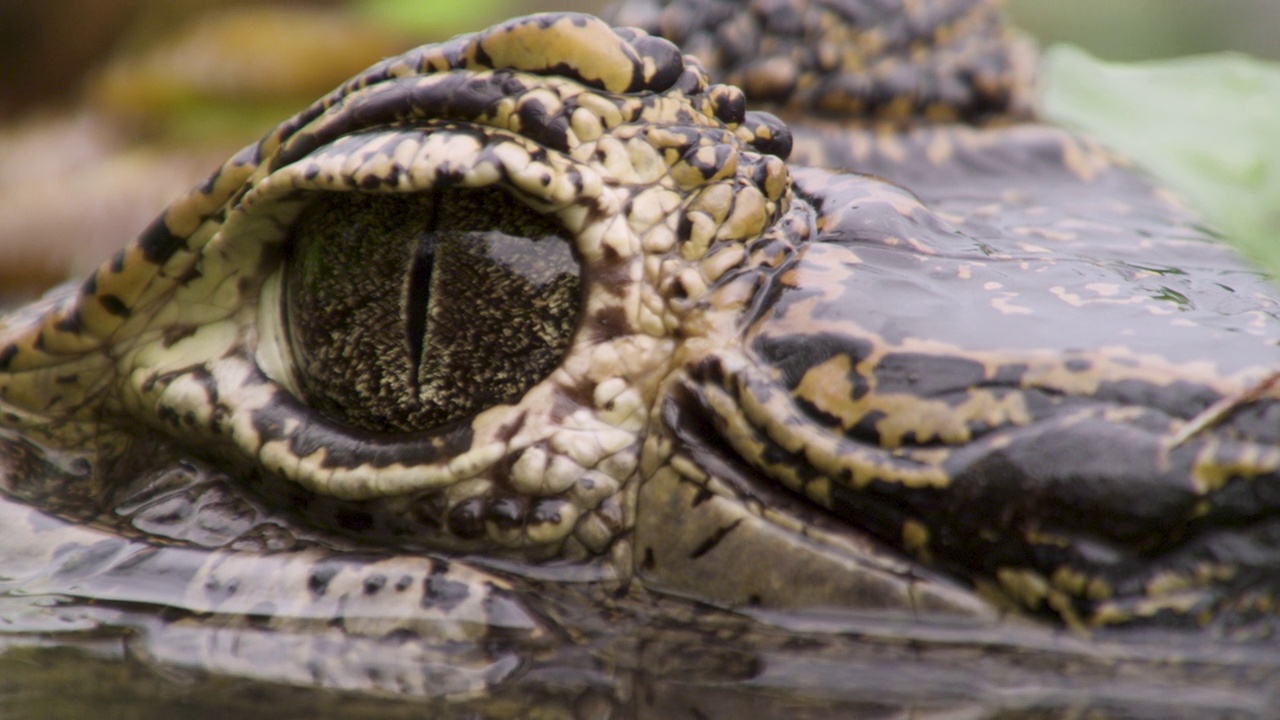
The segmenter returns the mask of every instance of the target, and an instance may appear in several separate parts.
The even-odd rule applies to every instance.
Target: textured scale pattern
[[[258,616],[318,645],[347,638],[434,641],[424,662],[455,660],[446,645],[520,636],[540,647],[578,638],[558,623],[560,578],[610,619],[629,603],[698,618],[687,599],[742,613],[831,612],[1003,632],[1010,626],[1104,632],[1111,626],[1161,625],[1264,638],[1273,632],[1280,581],[1280,395],[1270,380],[1280,360],[1277,293],[1230,251],[1210,242],[1194,215],[1103,147],[1033,120],[1029,102],[1033,60],[990,2],[691,1],[626,7],[619,17],[654,34],[572,14],[530,16],[387,60],[360,74],[234,157],[83,283],[0,320],[0,414],[8,492],[76,522],[65,524],[31,511],[21,557],[63,568],[59,548],[101,547],[104,574],[176,577],[182,598],[149,596],[122,583],[80,586],[84,597]],[[308,404],[278,316],[292,234],[321,194],[447,192],[506,198],[562,228],[582,269],[580,319],[558,365],[509,400],[423,428],[352,427]],[[475,690],[506,672],[479,650],[457,661],[477,671],[440,692]],[[212,508],[234,518],[213,529],[171,518]],[[116,534],[88,525],[110,515],[126,528]],[[195,468],[215,468],[209,487],[190,480]],[[60,466],[42,448],[74,451]]]
[[[1015,38],[1003,19],[999,3],[992,0],[925,0],[918,2],[832,2],[828,0],[757,0],[747,3],[724,0],[661,2],[648,0],[620,5],[612,20],[667,37],[704,62],[715,77],[742,88],[756,104],[772,104],[787,112],[837,117],[846,125],[874,122],[981,122],[1028,118],[1031,113],[1030,81],[1034,68],[1034,51]]]
[[[785,148],[786,134],[776,122],[746,123],[740,92],[709,84],[697,65],[686,65],[670,45],[630,32],[631,43],[586,16],[540,16],[388,61],[358,78],[233,159],[206,184],[172,207],[143,238],[51,311],[42,325],[10,330],[1,396],[18,407],[52,381],[61,387],[52,403],[40,403],[43,418],[87,419],[86,427],[62,426],[62,437],[93,436],[100,411],[135,413],[166,430],[228,446],[309,490],[345,499],[366,499],[445,489],[415,503],[429,528],[412,519],[396,534],[445,532],[446,545],[557,548],[572,534],[573,554],[604,552],[625,524],[617,500],[636,467],[645,412],[633,388],[677,321],[654,282],[674,264],[688,266],[684,280],[705,285],[734,264],[717,250],[759,232],[785,203],[785,170],[780,159],[754,150],[745,140]],[[356,435],[308,409],[259,371],[249,335],[263,281],[279,263],[286,232],[315,191],[401,192],[489,186],[496,183],[564,226],[588,270],[583,326],[561,369],[514,406],[421,435]],[[558,38],[573,52],[601,54],[588,68],[635,67],[623,77],[540,77],[546,59],[517,56],[502,67],[504,43],[519,43],[526,32]],[[661,268],[642,262],[642,255],[678,247],[680,253]],[[592,85],[633,92],[610,96],[587,91]],[[58,380],[37,370],[57,364]]]

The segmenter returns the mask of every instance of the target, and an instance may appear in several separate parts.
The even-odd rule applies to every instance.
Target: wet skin
[[[741,629],[741,617],[917,639],[942,626],[976,642],[1035,644],[1063,625],[1088,636],[1156,626],[1264,643],[1273,623],[1280,402],[1261,383],[1279,361],[1276,292],[1160,189],[1091,141],[1036,123],[1023,106],[1021,50],[983,5],[958,3],[919,26],[947,53],[974,52],[973,88],[941,113],[940,100],[898,89],[907,102],[851,106],[848,96],[807,94],[773,66],[709,59],[710,68],[753,92],[777,114],[744,111],[749,99],[658,38],[582,16],[535,16],[384,61],[237,155],[84,283],[7,317],[0,326],[0,416],[10,505],[10,589],[211,614],[251,637],[296,636],[274,671],[294,682],[323,643],[452,669],[415,690],[446,695],[501,680],[484,646],[572,647],[583,638],[610,637],[609,619]],[[686,48],[709,42],[675,5],[651,28],[684,27]],[[950,48],[943,30],[967,23],[985,40]],[[211,649],[207,665],[253,675]]]

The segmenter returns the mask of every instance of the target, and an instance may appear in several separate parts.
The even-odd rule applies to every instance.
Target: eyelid
[[[296,397],[300,394],[287,332],[286,304],[284,300],[284,270],[283,266],[271,273],[263,283],[257,310],[258,320],[257,324],[258,334],[254,356],[255,362],[266,376]]]

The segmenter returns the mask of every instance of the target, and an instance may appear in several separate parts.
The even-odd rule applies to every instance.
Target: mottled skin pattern
[[[1029,122],[1029,58],[988,3],[870,3],[756,3],[727,23],[721,2],[630,8],[622,17],[704,51],[712,68],[782,116],[746,111],[747,97],[662,39],[579,15],[534,16],[383,61],[239,153],[80,286],[7,317],[0,326],[0,409],[9,492],[78,524],[11,508],[33,532],[6,545],[24,564],[9,587],[253,619],[320,645],[379,641],[459,670],[431,692],[473,689],[503,677],[492,655],[451,656],[498,635],[551,644],[576,636],[540,598],[518,591],[519,583],[568,578],[601,604],[682,605],[684,597],[744,613],[842,613],[980,628],[1137,625],[1209,626],[1224,634],[1268,635],[1274,618],[1280,475],[1280,401],[1267,389],[1196,426],[1207,410],[1253,389],[1280,360],[1275,294],[1229,251],[1206,242],[1193,217],[1107,152],[1073,135]],[[281,315],[293,227],[320,193],[416,193],[491,188],[561,225],[582,268],[579,323],[560,363],[514,400],[441,425],[398,432],[361,431],[307,405]],[[175,530],[165,502],[198,519],[201,508],[233,508],[210,530],[190,521]],[[91,583],[42,582],[86,566],[104,568]],[[166,576],[182,597],[130,578]],[[762,56],[729,52],[765,37]]]

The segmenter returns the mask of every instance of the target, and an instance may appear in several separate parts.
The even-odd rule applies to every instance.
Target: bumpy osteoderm
[[[0,338],[0,391],[6,423],[68,444],[140,421],[251,469],[290,480],[319,495],[354,501],[395,498],[375,511],[368,503],[343,510],[342,523],[357,526],[374,514],[394,532],[450,547],[504,547],[539,555],[603,553],[627,524],[626,486],[633,479],[658,382],[666,371],[681,310],[668,296],[674,282],[703,287],[742,259],[741,243],[759,234],[786,208],[786,130],[767,116],[746,115],[740,91],[709,83],[704,72],[665,41],[574,14],[530,17],[385,61],[355,78],[239,154],[163,214],[145,234],[71,293],[7,320]],[[583,269],[578,325],[556,368],[507,400],[456,420],[378,433],[350,426],[308,405],[280,320],[281,267],[293,250],[292,229],[320,196],[343,193],[390,195],[497,190],[486,197],[527,207],[562,229]],[[502,301],[491,297],[462,298],[452,323],[466,323],[465,306]]]
[[[1209,244],[1193,218],[1112,154],[1057,129],[1026,123],[1027,64],[991,2],[687,1],[644,10],[638,22],[682,40],[746,90],[715,84],[701,65],[665,40],[580,15],[535,15],[387,60],[362,73],[233,158],[80,286],[7,318],[0,327],[0,422],[47,444],[100,448],[103,460],[158,432],[181,451],[223,463],[272,502],[368,543],[520,561],[589,560],[584,573],[738,609],[846,609],[997,622],[1001,611],[1029,612],[1080,627],[1139,622],[1268,624],[1280,592],[1274,569],[1280,512],[1280,402],[1262,380],[1277,361],[1278,302],[1231,252]],[[417,563],[424,600],[436,601],[445,574],[473,587],[487,582],[474,568]],[[797,119],[795,167],[787,169],[792,133],[771,115],[745,112],[748,95]],[[349,596],[363,586],[359,572],[330,586],[318,569],[305,582]]]

